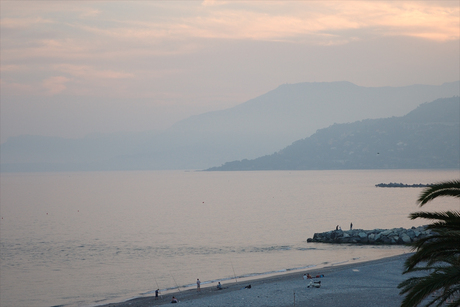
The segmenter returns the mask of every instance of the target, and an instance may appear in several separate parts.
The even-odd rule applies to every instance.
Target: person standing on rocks
[[[351,224],[350,222],[350,230],[352,230],[353,226],[352,222]]]

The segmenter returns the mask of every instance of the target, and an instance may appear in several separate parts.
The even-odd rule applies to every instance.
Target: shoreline
[[[258,278],[242,281],[223,284],[224,290],[217,290],[215,284],[204,287],[198,293],[195,288],[179,291],[168,292],[155,301],[154,295],[130,299],[123,302],[105,304],[97,306],[104,307],[143,307],[158,306],[170,303],[173,296],[177,298],[180,304],[193,307],[204,306],[293,306],[294,300],[301,306],[303,301],[305,305],[321,307],[331,305],[338,306],[398,306],[402,300],[396,285],[409,277],[401,275],[404,262],[412,253],[406,253],[398,255],[374,260],[317,267],[283,274]],[[316,278],[312,280],[322,281],[321,288],[307,288],[309,281],[304,281],[302,277],[308,272],[313,276],[323,274],[324,278]],[[251,285],[251,289],[244,289],[246,285]]]

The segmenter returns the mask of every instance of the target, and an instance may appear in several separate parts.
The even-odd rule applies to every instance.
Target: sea
[[[458,200],[439,198],[420,209],[415,203],[423,188],[381,188],[374,185],[381,183],[425,184],[460,178],[459,170],[325,170],[321,171],[247,171],[243,172],[153,171],[43,173],[0,173],[0,306],[96,306],[151,295],[157,287],[163,294],[193,288],[198,277],[204,286],[215,286],[218,280],[225,284],[289,272],[321,271],[321,267],[372,260],[410,252],[405,246],[336,245],[306,242],[316,233],[333,230],[338,226],[346,231],[353,222],[353,228],[364,229],[409,227],[427,224],[425,220],[409,220],[409,213],[420,210],[460,209]]]

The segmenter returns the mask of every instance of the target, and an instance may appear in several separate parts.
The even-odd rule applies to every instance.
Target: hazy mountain
[[[460,168],[460,98],[456,97],[439,99],[430,103],[424,103],[403,117],[394,117],[382,119],[369,119],[352,123],[340,124],[335,124],[327,128],[321,129],[311,136],[298,141],[276,153],[255,159],[229,162],[220,167],[215,167],[208,170],[301,170],[324,169],[423,169]]]
[[[378,118],[392,116],[402,116],[422,103],[439,98],[460,95],[460,82],[447,83],[439,86],[417,85],[402,87],[361,87],[348,82],[284,84],[265,94],[229,109],[201,114],[179,122],[163,133],[137,133],[94,136],[78,139],[70,139],[36,136],[22,136],[10,138],[0,146],[1,154],[1,171],[118,170],[174,169],[204,169],[230,161],[247,158],[251,159],[274,152],[297,140],[311,135],[318,129],[327,127],[335,123],[351,122],[367,118]]]

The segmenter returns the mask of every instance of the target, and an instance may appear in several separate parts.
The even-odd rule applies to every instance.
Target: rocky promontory
[[[421,238],[431,236],[431,230],[427,230],[425,226],[420,226],[418,227],[413,227],[409,229],[402,228],[384,229],[378,229],[370,230],[356,229],[344,231],[342,230],[336,230],[320,233],[315,233],[313,238],[307,239],[307,242],[331,243],[341,243],[364,244],[375,244],[402,245],[411,243]]]

